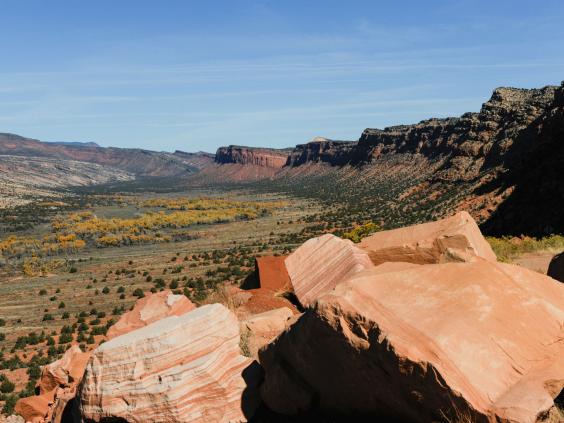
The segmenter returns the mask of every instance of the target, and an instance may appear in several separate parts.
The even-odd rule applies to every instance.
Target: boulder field
[[[511,423],[564,422],[564,283],[521,267],[497,262],[494,254],[469,214],[459,213],[444,220],[370,235],[357,245],[329,234],[308,240],[287,257],[265,257],[257,260],[258,285],[246,292],[251,299],[234,313],[219,303],[197,307],[184,297],[165,291],[142,298],[108,333],[109,340],[88,354],[74,347],[60,360],[44,368],[38,396],[20,400],[16,410],[30,422],[82,421],[87,422],[160,422],[311,421],[312,417],[328,421]],[[295,306],[280,297],[279,292],[294,295]],[[268,297],[254,313],[249,303]],[[67,389],[62,402],[56,402],[60,389]]]

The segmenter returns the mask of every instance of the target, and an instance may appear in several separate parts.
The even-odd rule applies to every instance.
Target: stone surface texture
[[[261,388],[262,397],[270,408],[278,412],[292,414],[315,410],[335,415],[360,416],[371,419],[380,418],[414,422],[456,421],[520,423],[532,423],[556,412],[554,401],[564,387],[564,286],[545,276],[517,266],[483,260],[479,262],[435,264],[382,272],[378,267],[361,272],[323,296],[289,329],[258,354],[265,371],[265,381]]]

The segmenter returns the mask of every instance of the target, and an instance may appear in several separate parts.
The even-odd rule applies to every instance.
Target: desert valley
[[[228,145],[214,153],[167,152],[101,147],[94,144],[43,142],[11,134],[0,134],[0,346],[1,408],[8,421],[59,422],[307,421],[504,422],[558,422],[564,420],[564,261],[557,254],[564,250],[563,185],[564,154],[564,85],[532,89],[498,88],[478,112],[455,118],[425,120],[416,124],[364,130],[358,141],[336,141],[320,137],[284,150]]]
[[[564,24],[564,3],[560,0],[439,0],[351,1],[323,0],[166,0],[0,0],[0,421],[8,423],[564,423]]]

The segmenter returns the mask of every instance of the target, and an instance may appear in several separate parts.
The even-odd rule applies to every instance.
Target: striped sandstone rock
[[[171,316],[106,342],[95,350],[86,370],[80,395],[80,407],[83,417],[88,421],[100,422],[106,419],[123,419],[129,422],[229,422],[248,420],[245,413],[252,413],[245,406],[245,392],[247,386],[242,373],[251,365],[251,360],[240,355],[239,323],[233,313],[219,303],[203,306],[180,316]]]
[[[326,234],[309,240],[304,243],[294,252],[286,258],[285,263],[295,295],[303,306],[309,306],[321,295],[332,290],[337,284],[349,278],[357,272],[374,267],[366,253],[357,247],[349,240],[344,240],[330,234]]]

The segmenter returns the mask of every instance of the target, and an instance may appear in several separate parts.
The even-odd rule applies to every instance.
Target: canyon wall
[[[233,164],[254,165],[262,167],[275,168],[280,168],[285,165],[288,157],[289,149],[281,149],[281,150],[265,148],[255,148],[251,147],[230,145],[226,147],[220,147],[217,151],[215,157],[215,162],[221,164]]]

